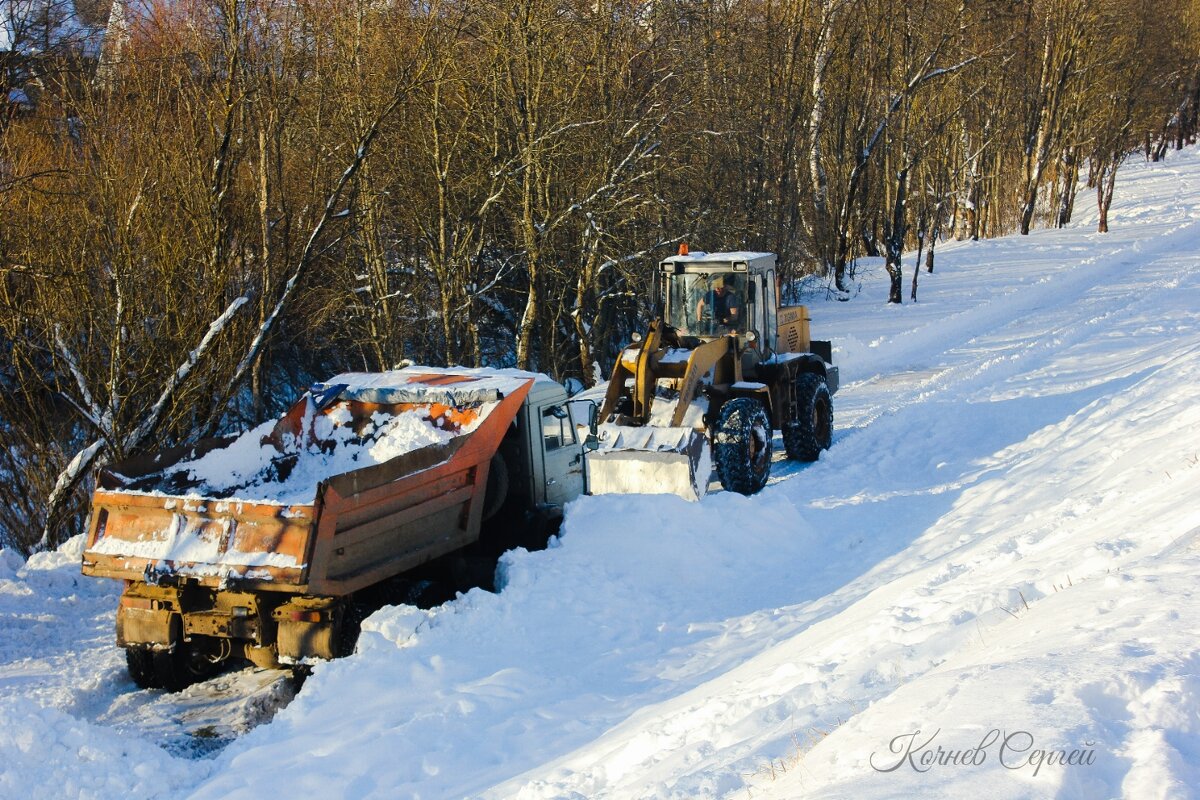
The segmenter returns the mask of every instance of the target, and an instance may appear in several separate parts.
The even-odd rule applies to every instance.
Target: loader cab
[[[767,355],[774,343],[778,303],[776,281],[776,256],[770,253],[730,252],[726,253],[695,253],[673,256],[662,261],[659,266],[659,290],[665,322],[681,336],[705,340],[735,333],[743,345]],[[712,313],[720,304],[719,294],[723,291],[729,294],[738,310],[734,317],[719,318]],[[723,290],[716,287],[723,283]]]

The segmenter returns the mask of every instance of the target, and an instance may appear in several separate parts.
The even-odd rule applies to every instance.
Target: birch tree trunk
[[[822,274],[829,275],[832,270],[838,290],[844,290],[844,266],[835,261],[831,239],[834,227],[829,204],[828,179],[821,147],[827,103],[825,83],[832,48],[831,33],[840,5],[839,0],[820,0],[817,34],[813,49],[811,78],[812,102],[808,122],[809,149],[808,158],[812,198],[812,220],[810,224],[810,237],[817,246]]]
[[[885,268],[889,278],[888,304],[902,304],[903,287],[902,257],[906,233],[907,205],[907,188],[910,166],[906,162],[897,171],[890,219],[885,225]]]

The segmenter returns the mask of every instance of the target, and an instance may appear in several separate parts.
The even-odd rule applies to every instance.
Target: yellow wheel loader
[[[600,413],[600,447],[588,456],[590,493],[666,493],[697,500],[706,493],[713,465],[725,489],[747,495],[757,493],[767,482],[771,469],[773,432],[780,429],[788,458],[812,462],[831,445],[833,417],[831,398],[838,388],[838,368],[832,365],[831,343],[810,340],[808,310],[803,306],[781,306],[775,254],[754,252],[688,253],[685,244],[678,255],[662,260],[656,274],[661,316],[619,354]]]

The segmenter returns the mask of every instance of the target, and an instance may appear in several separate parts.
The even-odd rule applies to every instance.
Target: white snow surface
[[[1120,172],[1110,234],[1098,235],[1085,192],[1071,227],[986,242],[942,244],[934,274],[921,274],[920,302],[888,307],[883,271],[861,274],[862,291],[848,303],[809,301],[815,333],[833,341],[844,384],[835,398],[834,446],[812,465],[776,462],[771,484],[755,498],[715,491],[698,504],[664,496],[588,496],[570,505],[556,547],[504,556],[498,595],[475,590],[432,612],[391,606],[368,618],[356,655],[317,666],[294,703],[209,758],[185,758],[161,747],[155,726],[111,722],[113,706],[157,693],[133,691],[112,638],[116,586],[78,575],[79,544],[28,561],[0,552],[0,797],[76,798],[765,798],[1188,798],[1200,788],[1200,503],[1200,151],[1190,150],[1155,165],[1132,161]]]

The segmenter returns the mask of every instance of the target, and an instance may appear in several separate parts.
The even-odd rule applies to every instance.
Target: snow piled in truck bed
[[[291,443],[282,454],[273,444],[263,442],[277,423],[273,419],[243,434],[228,446],[173,466],[168,475],[182,474],[197,484],[181,492],[161,491],[154,494],[199,498],[219,498],[233,501],[262,502],[286,505],[312,504],[318,483],[336,475],[379,464],[422,447],[446,443],[460,434],[432,425],[427,409],[414,409],[394,415],[376,414],[365,430],[356,433],[348,424],[351,420],[349,411],[343,405],[314,419],[316,438],[332,443],[332,447]],[[484,403],[477,419],[462,428],[462,434],[473,432],[497,403]],[[278,464],[283,456],[293,456],[296,462],[284,478],[279,475]]]
[[[921,275],[920,303],[887,307],[883,270],[863,276],[862,293],[847,303],[811,301],[814,331],[832,340],[845,383],[835,398],[835,445],[813,465],[776,462],[771,485],[752,499],[717,491],[696,504],[665,496],[586,497],[570,506],[556,547],[504,556],[499,595],[476,590],[432,612],[391,606],[368,618],[355,656],[318,666],[293,704],[210,760],[185,761],[152,746],[150,736],[105,727],[103,709],[132,691],[112,642],[113,586],[81,578],[68,555],[0,559],[0,796],[206,798],[311,797],[398,798],[1022,798],[1193,798],[1200,783],[1200,621],[1200,403],[1200,151],[1190,150],[1159,164],[1131,163],[1121,170],[1110,235],[1094,235],[1095,214],[1081,206],[1073,227],[995,241],[940,245],[936,273]]]

